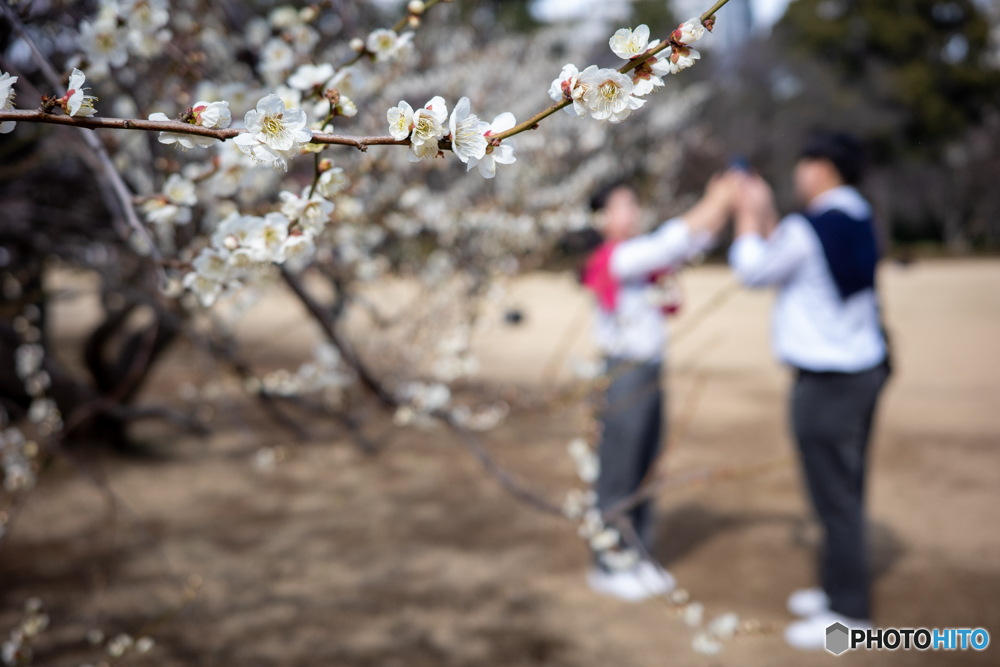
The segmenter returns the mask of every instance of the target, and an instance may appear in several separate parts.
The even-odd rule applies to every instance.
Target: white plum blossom
[[[639,75],[633,78],[633,90],[632,95],[635,97],[643,97],[654,90],[663,86],[664,82],[660,77],[654,74],[646,74],[645,76]]]
[[[253,227],[256,219],[252,216],[244,216],[234,212],[218,224],[211,239],[213,247],[222,248],[232,251],[237,249],[245,242]]]
[[[13,110],[16,93],[13,88],[13,84],[18,80],[18,77],[13,77],[8,73],[4,72],[0,72],[0,109],[5,110]],[[10,132],[16,127],[16,121],[4,121],[0,123],[0,134],[5,134]]]
[[[119,0],[120,12],[125,18],[127,27],[135,31],[148,34],[153,33],[168,23],[169,19],[169,5],[168,0]]]
[[[116,68],[124,66],[128,60],[127,42],[128,38],[126,31],[118,27],[117,17],[90,22],[84,21],[79,25],[80,34],[79,39],[80,47],[87,55],[87,59],[91,72],[95,77],[100,78],[108,74],[110,66]]]
[[[332,65],[328,63],[323,63],[319,65],[306,64],[299,67],[288,79],[288,85],[293,88],[303,91],[311,91],[315,88],[321,87],[333,77],[334,69]]]
[[[195,259],[192,264],[196,272],[207,278],[221,282],[226,278],[230,253],[224,248],[204,248]]]
[[[700,59],[700,54],[697,50],[685,47],[679,48],[671,47],[658,54],[656,62],[651,65],[651,69],[653,73],[661,76],[669,74],[675,74],[694,65],[695,60]]]
[[[161,131],[158,136],[158,141],[163,144],[168,145],[176,143],[182,146],[182,150],[198,147],[206,147],[219,142],[218,138],[189,134]],[[162,122],[169,122],[171,119],[161,112],[156,112],[148,116],[148,120]]]
[[[302,98],[303,94],[300,90],[287,86],[282,85],[276,87],[273,92],[280,97],[286,108],[296,108],[302,106]],[[323,105],[317,105],[313,111],[318,114],[323,112]]]
[[[258,65],[258,69],[268,82],[275,85],[283,79],[283,73],[294,65],[295,53],[291,46],[283,40],[278,38],[272,38],[264,45]]]
[[[641,24],[633,31],[627,28],[620,29],[609,39],[609,45],[612,51],[620,58],[627,60],[637,57],[659,44],[659,39],[649,43],[650,30],[647,25]]]
[[[281,30],[293,27],[301,24],[302,20],[298,11],[295,7],[286,4],[275,8],[268,14],[268,20],[274,28]]]
[[[192,112],[195,118],[195,124],[208,128],[227,128],[231,123],[231,114],[228,101],[222,101],[208,102],[206,101],[197,101],[192,108]]]
[[[317,193],[309,194],[310,186],[306,186],[300,196],[288,191],[279,192],[279,197],[282,201],[281,211],[291,222],[297,222],[302,231],[311,237],[320,233],[328,222],[335,208],[334,204],[321,196]]]
[[[319,41],[320,37],[319,33],[311,27],[306,25],[298,25],[290,28],[283,32],[283,36],[288,38],[296,53],[306,55],[310,53]]]
[[[705,27],[701,22],[700,18],[692,18],[682,24],[674,31],[673,36],[676,41],[685,44],[690,44],[701,39],[704,35],[706,31]]]
[[[592,117],[597,120],[609,120],[614,123],[620,122],[629,116],[633,110],[642,106],[645,101],[632,96],[634,86],[630,77],[612,69],[599,69],[590,67],[581,74],[580,81],[585,87],[583,101]]]
[[[356,105],[348,96],[341,94],[335,109],[337,114],[346,117],[352,117],[356,115],[358,110]]]
[[[196,271],[193,271],[186,274],[182,281],[182,285],[194,293],[203,307],[211,307],[215,302],[221,293],[223,288],[222,283]]]
[[[272,261],[280,263],[285,259],[281,252],[283,244],[288,237],[289,219],[281,213],[275,212],[269,212],[262,218],[258,218],[257,222],[251,228],[245,240],[245,245],[254,260],[261,262]]]
[[[563,111],[570,115],[586,116],[586,109],[582,102],[582,91],[578,86],[580,72],[574,64],[566,64],[562,69],[558,77],[550,84],[549,95],[555,101],[559,102],[565,100],[567,95],[573,100],[573,104],[563,108]],[[579,89],[580,95],[576,94]]]
[[[493,178],[496,174],[496,164],[511,164],[517,160],[514,155],[515,147],[513,141],[507,140],[499,145],[490,145],[487,149],[486,154],[481,158],[470,157],[467,164],[467,171],[478,166],[481,175],[486,178]],[[512,113],[504,112],[496,117],[485,134],[488,141],[490,136],[504,132],[516,126],[516,120]]]
[[[365,49],[372,54],[376,62],[382,62],[403,57],[408,52],[413,36],[412,31],[399,35],[390,29],[376,29],[369,34],[365,42]]]
[[[317,193],[324,197],[332,197],[345,188],[347,184],[347,180],[343,168],[339,167],[331,167],[322,173],[317,183]]]
[[[312,237],[307,234],[294,234],[287,237],[279,251],[283,261],[291,265],[292,269],[297,271],[301,269],[305,264],[315,254],[315,245]]]
[[[161,190],[162,196],[152,197],[143,203],[142,208],[148,222],[162,226],[181,225],[188,224],[192,218],[192,213],[190,207],[198,203],[194,183],[177,173],[170,175],[166,180]]]
[[[471,105],[468,97],[462,97],[456,105],[450,117],[449,126],[453,152],[463,163],[467,163],[470,158],[482,159],[485,155],[488,144],[485,133],[491,129],[490,124],[480,120],[476,115],[471,113]]]
[[[81,70],[74,68],[69,79],[69,84],[65,98],[65,108],[69,116],[75,116],[88,117],[96,114],[96,110],[93,103],[98,98],[85,94],[88,89],[83,87],[86,77]]]
[[[413,128],[410,137],[411,144],[408,159],[412,161],[435,158],[439,153],[438,142],[446,133],[445,124],[448,120],[447,108],[444,99],[439,96],[434,96],[424,107],[413,112],[412,121]]]
[[[247,131],[237,136],[234,142],[242,151],[256,162],[269,163],[275,168],[287,169],[287,160],[300,152],[303,146],[311,140],[312,133],[307,127],[307,116],[300,108],[286,109],[285,105],[277,95],[271,94],[258,101],[256,109],[247,112],[244,121]]]
[[[398,105],[389,109],[387,113],[387,119],[389,126],[389,133],[395,139],[399,141],[408,138],[413,127],[413,121],[414,113],[412,108],[406,101],[400,101]]]
[[[162,188],[163,193],[171,203],[186,206],[193,206],[198,203],[194,183],[179,174],[173,173],[167,178]]]

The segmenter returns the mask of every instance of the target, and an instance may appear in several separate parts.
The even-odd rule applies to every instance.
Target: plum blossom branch
[[[495,141],[499,141],[535,128],[540,121],[573,103],[573,99],[563,99],[521,123],[506,131],[490,137]],[[660,52],[672,47],[672,40],[664,40],[659,44],[630,60],[616,71],[625,74],[639,67]],[[719,0],[698,19],[703,26],[710,27],[714,24],[714,14],[730,0]]]
[[[43,111],[0,110],[0,121],[36,122],[76,126],[91,129],[101,128],[168,132],[224,140],[236,137],[247,130],[231,128],[213,128],[177,121],[148,120],[86,117],[82,118],[50,114]],[[411,137],[399,135],[352,136],[313,132],[310,144],[349,145],[364,151],[371,145],[412,145]],[[489,134],[489,143],[495,147],[504,139],[537,128],[540,121],[573,103],[572,99],[567,97],[523,122]],[[638,69],[657,54],[669,48],[684,46],[676,40],[674,32],[669,39],[663,41],[631,59],[616,71],[622,74]],[[396,32],[408,23],[419,23],[419,15],[442,0],[416,0],[408,5],[408,15],[394,27]],[[715,13],[730,0],[719,0],[698,19],[701,25],[709,27],[713,24]],[[451,150],[453,146],[450,136],[438,138],[437,143],[438,150]],[[354,63],[366,54],[374,54],[363,44],[357,56],[339,70]],[[46,73],[53,85],[59,87],[57,74],[49,63]],[[5,12],[12,13],[8,6],[4,5]],[[87,143],[95,141],[92,136]]]
[[[247,130],[234,128],[209,128],[177,121],[153,121],[149,120],[95,117],[79,117],[51,114],[38,110],[13,110],[0,112],[0,121],[36,122],[72,126],[87,129],[113,129],[167,132],[200,136],[223,140],[235,138]],[[355,136],[330,134],[314,132],[310,143],[322,144],[347,145],[363,150],[372,145],[409,145],[409,140],[397,140],[390,136]]]

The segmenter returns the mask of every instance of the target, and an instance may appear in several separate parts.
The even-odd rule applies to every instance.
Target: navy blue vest
[[[815,231],[822,245],[824,254],[841,298],[846,299],[858,292],[875,286],[875,270],[879,255],[872,218],[868,217],[860,219],[854,218],[837,209],[831,209],[816,215],[805,215]]]

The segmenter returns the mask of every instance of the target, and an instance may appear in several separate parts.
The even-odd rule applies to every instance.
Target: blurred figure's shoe
[[[674,590],[676,586],[676,581],[670,572],[655,564],[649,561],[641,561],[635,568],[636,574],[639,580],[649,593],[652,596],[668,594]]]
[[[790,595],[787,601],[787,608],[790,613],[800,617],[807,618],[828,610],[829,610],[829,598],[822,588],[813,588],[797,590]]]
[[[833,623],[840,622],[850,629],[870,630],[873,625],[867,620],[851,619],[831,611],[824,611],[807,619],[795,622],[787,626],[784,634],[786,642],[789,646],[801,650],[822,650],[825,646],[827,627]]]
[[[595,567],[588,572],[587,581],[591,589],[598,593],[631,602],[638,602],[651,597],[651,593],[640,579],[636,568],[625,571],[611,572]]]

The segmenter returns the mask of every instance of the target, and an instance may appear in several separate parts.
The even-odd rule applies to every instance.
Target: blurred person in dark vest
[[[591,201],[603,243],[591,254],[582,273],[582,282],[596,296],[594,339],[604,359],[605,374],[609,382],[600,416],[601,436],[598,448],[599,471],[594,486],[597,508],[603,511],[637,491],[657,458],[665,430],[661,379],[667,344],[665,317],[679,308],[678,287],[672,278],[686,263],[709,249],[730,215],[730,201],[740,184],[736,177],[714,177],[701,200],[685,214],[664,223],[650,233],[640,234],[641,211],[635,190],[623,183],[610,185],[597,192]],[[675,579],[657,564],[645,558],[629,559],[651,549],[653,521],[652,501],[645,501],[630,511],[631,531],[643,547],[635,551],[624,538],[598,552],[587,580],[593,590],[631,602],[672,591]]]
[[[755,288],[774,287],[778,292],[772,316],[772,345],[775,355],[794,370],[795,378],[791,391],[791,421],[808,490],[825,535],[819,568],[819,587],[795,591],[788,599],[789,612],[804,618],[786,627],[786,643],[803,650],[822,650],[827,626],[838,621],[850,628],[870,629],[869,569],[866,556],[864,494],[867,453],[877,401],[890,372],[887,341],[883,331],[875,280],[879,254],[871,207],[855,187],[863,175],[864,152],[857,138],[841,133],[819,133],[806,143],[794,171],[796,193],[805,208],[778,221],[772,190],[759,176],[747,174],[735,202],[735,239],[728,255],[731,267],[742,284]]]

